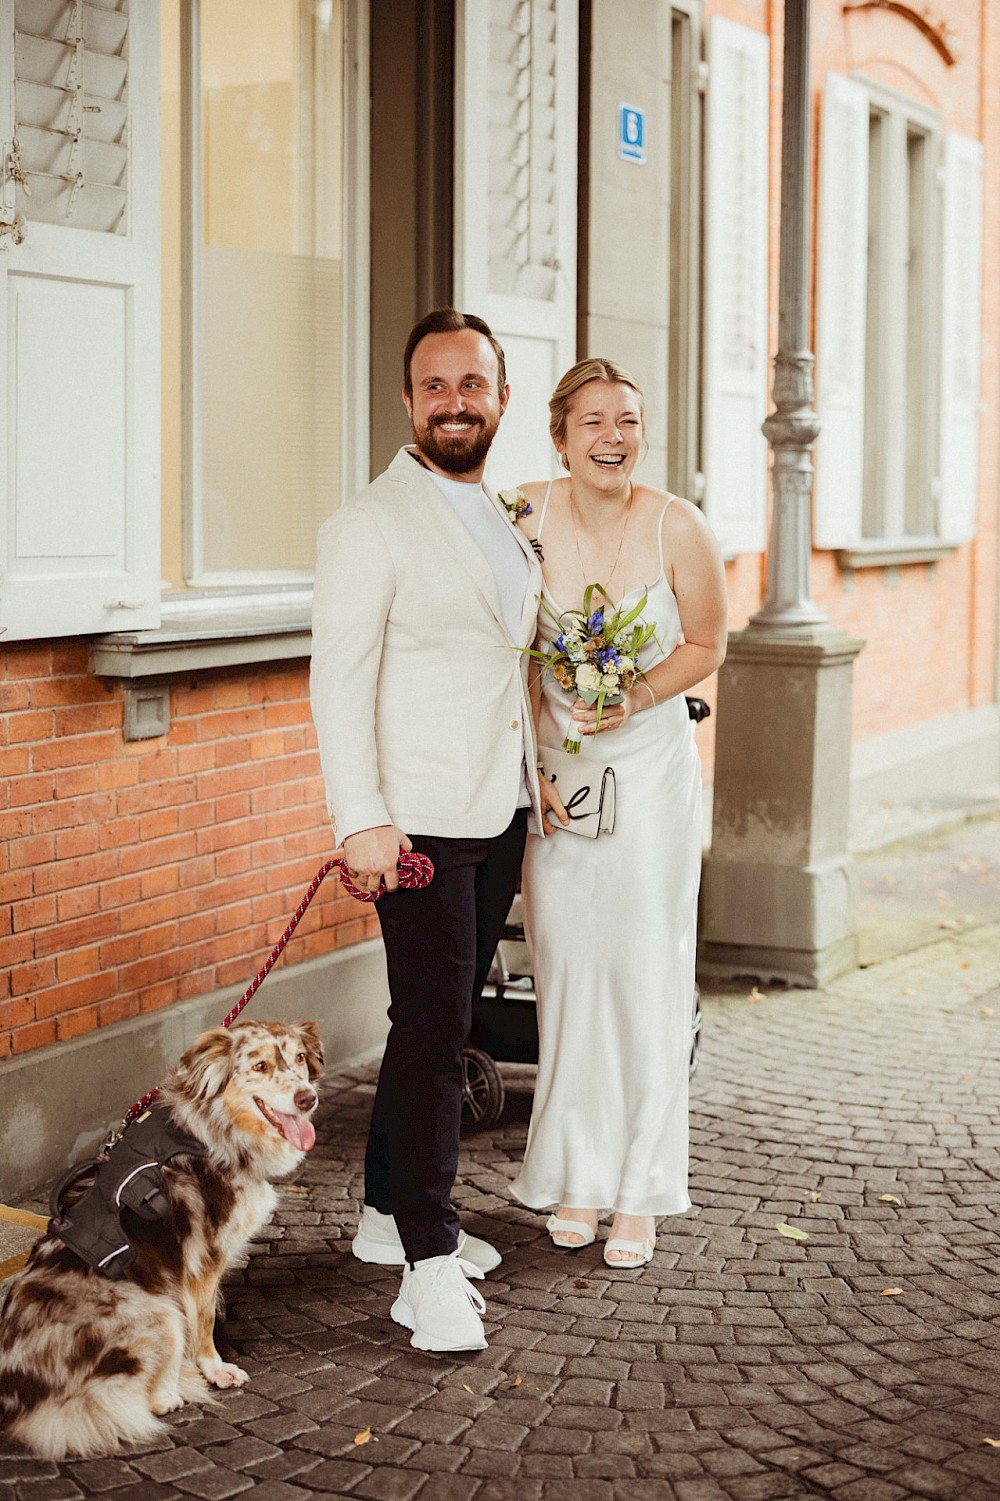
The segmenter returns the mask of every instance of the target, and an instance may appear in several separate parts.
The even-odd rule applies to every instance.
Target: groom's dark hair
[[[407,397],[412,399],[413,392],[411,366],[413,353],[422,339],[431,334],[460,332],[469,329],[481,334],[488,340],[496,355],[498,367],[498,389],[501,393],[506,383],[505,360],[503,350],[487,323],[475,315],[463,313],[453,308],[447,307],[431,311],[414,326],[408,338],[404,353],[403,387]]]

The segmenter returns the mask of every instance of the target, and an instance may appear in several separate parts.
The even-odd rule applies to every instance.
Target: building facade
[[[631,369],[646,389],[649,448],[644,477],[702,503],[725,551],[734,627],[758,607],[764,584],[768,483],[764,421],[776,331],[783,6],[752,0],[95,0],[0,0],[0,331],[4,465],[0,466],[0,1068],[0,1197],[40,1182],[114,1120],[201,1026],[220,1020],[274,943],[331,843],[308,704],[310,577],[317,526],[408,439],[399,362],[408,327],[429,307],[451,302],[487,317],[505,345],[513,396],[490,460],[499,486],[552,473],[545,402],[561,371],[583,354],[607,354]],[[1000,774],[997,669],[998,290],[991,276],[1000,212],[1000,13],[985,0],[927,9],[898,0],[813,0],[814,341],[820,436],[815,451],[812,593],[829,620],[867,643],[855,666],[853,771],[857,801],[941,796],[994,783]],[[264,1014],[318,1015],[334,1059],[377,1045],[384,1032],[384,981],[376,921],[331,882],[318,895],[259,1002]],[[698,730],[710,786],[713,721]],[[65,1121],[50,1107],[62,1090],[75,1102]]]

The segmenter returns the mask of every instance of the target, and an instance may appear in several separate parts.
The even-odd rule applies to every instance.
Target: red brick
[[[57,1019],[57,1040],[68,1040],[75,1036],[81,1035],[94,1030],[98,1023],[98,1008],[94,1006],[76,1010]]]
[[[247,682],[239,679],[217,681],[213,686],[212,701],[213,707],[218,710],[232,709],[245,706],[251,703],[251,687]]]
[[[172,1004],[176,1001],[178,993],[178,986],[176,981],[166,981],[161,983],[148,986],[143,992],[140,999],[140,1012],[145,1014]]]
[[[180,869],[179,876],[182,887],[188,888],[202,885],[214,879],[215,863],[213,855],[205,855],[189,861]]]
[[[167,951],[176,947],[178,938],[178,924],[174,922],[157,927],[143,930],[139,937],[140,957],[144,958]]]
[[[137,818],[123,817],[102,822],[100,828],[100,846],[107,849],[118,848],[135,843],[139,836],[139,824]]]
[[[217,932],[222,933],[228,933],[236,929],[248,929],[252,921],[252,910],[250,902],[243,902],[235,905],[221,907],[217,915]]]
[[[38,930],[35,934],[35,952],[39,956],[51,955],[95,943],[111,936],[117,931],[118,918],[116,913],[104,912]]]
[[[32,875],[30,871],[19,870],[6,874],[0,874],[0,902],[15,902],[30,897],[32,893]]]
[[[14,839],[8,843],[9,862],[11,869],[32,869],[55,859],[55,838],[50,834],[43,834]]]
[[[99,762],[112,757],[119,742],[118,737],[112,732],[76,736],[34,745],[32,749],[32,768],[35,772],[85,765],[92,768]]]
[[[46,676],[51,670],[52,656],[50,647],[12,646],[5,649],[3,656],[6,676],[11,679],[22,679]]]
[[[54,961],[36,959],[31,962],[13,965],[10,972],[11,993],[15,996],[38,992],[43,987],[51,985],[56,980],[56,970]]]
[[[98,769],[99,777],[99,784],[102,790],[110,790],[135,785],[138,781],[138,766],[136,762],[122,759],[102,763]]]
[[[166,865],[145,871],[140,878],[140,894],[143,901],[177,891],[180,887],[180,868],[176,865]],[[191,862],[185,862],[184,869]]]
[[[249,751],[250,759],[257,760],[277,757],[283,754],[285,748],[284,743],[284,734],[280,731],[270,731],[251,737],[249,744]]]
[[[135,960],[139,958],[139,937],[137,932],[103,941],[99,948],[100,966],[104,969],[112,969]]]
[[[103,882],[99,894],[99,902],[101,909],[109,911],[117,911],[123,906],[138,901],[141,894],[140,878],[136,875]]]
[[[0,1035],[0,1059],[10,1058],[12,1049],[11,1044],[11,1039],[9,1035]]]
[[[182,919],[179,925],[179,942],[181,946],[193,944],[214,934],[216,930],[216,911],[199,911]]]
[[[130,995],[118,996],[98,1004],[98,1025],[102,1027],[135,1017],[139,1011],[138,997]]]
[[[36,994],[35,1001],[36,1016],[40,1019],[66,1013],[77,1008],[106,999],[118,990],[115,975],[110,973],[99,973],[61,984]]]
[[[122,909],[119,914],[120,929],[123,933],[138,932],[167,921],[174,921],[183,912],[189,901],[188,895],[184,893],[173,893],[154,900],[142,901],[135,905]]]
[[[34,958],[36,953],[33,933],[28,932],[16,935],[6,934],[2,952],[4,968],[3,972],[9,979],[13,966],[26,964]],[[11,986],[8,982],[7,993],[10,994]]]
[[[97,973],[99,968],[99,950],[96,944],[87,948],[76,949],[58,955],[56,959],[56,974],[60,982],[75,980]]]
[[[140,840],[144,842],[176,834],[178,827],[178,817],[175,809],[161,809],[142,815],[139,820],[140,830]]]
[[[10,748],[0,748],[0,777],[20,777],[26,775],[31,768],[30,763],[30,748],[26,746],[18,746]]]
[[[285,782],[317,776],[319,771],[318,755],[313,752],[304,753],[297,755],[283,756],[265,764],[267,783]]]
[[[184,860],[195,853],[196,848],[195,841],[196,837],[192,832],[167,838],[157,839],[146,844],[121,850],[118,855],[121,874],[128,874],[157,866]]]
[[[73,704],[87,704],[102,701],[109,696],[110,690],[106,689],[92,676],[67,676],[59,678],[42,678],[30,684],[30,698],[32,707],[40,709],[64,707]]]
[[[118,873],[118,852],[110,851],[81,856],[41,866],[34,872],[34,889],[37,894],[70,890],[87,886],[114,876]]]
[[[175,751],[167,749],[162,749],[148,755],[139,762],[139,777],[141,783],[147,783],[158,780],[173,779],[177,774],[177,757]]]
[[[194,778],[174,778],[167,782],[156,782],[122,790],[118,793],[117,804],[119,813],[123,815],[141,815],[148,812],[176,806],[193,801],[196,795],[196,784]]]
[[[181,956],[175,952],[154,955],[125,966],[120,970],[120,988],[124,990],[137,990],[157,983],[172,978],[181,966]]]
[[[255,788],[265,784],[265,770],[262,764],[253,766],[228,767],[202,773],[197,778],[197,794],[200,799],[216,798],[246,788]]]
[[[27,708],[29,704],[29,691],[27,683],[21,682],[0,682],[0,713],[8,713]]]
[[[249,737],[231,736],[214,743],[214,764],[221,769],[244,765],[251,761]]]
[[[315,741],[305,726],[292,729],[286,729],[282,736],[282,754],[287,755],[297,755],[307,752],[312,752],[316,750]]]
[[[20,809],[0,815],[0,840],[7,841],[17,839],[22,840],[32,833],[35,826],[32,813],[24,809]]]
[[[34,823],[37,832],[68,828],[85,824],[100,824],[113,815],[115,806],[114,795],[105,793],[64,799],[50,802],[34,810]]]
[[[195,745],[180,747],[177,752],[178,773],[182,775],[209,770],[215,766],[215,745]]]
[[[24,996],[17,999],[0,1003],[0,1029],[5,1031],[25,1025],[34,1019],[34,1003],[31,996]]]
[[[76,705],[63,707],[55,709],[54,733],[57,737],[87,734],[102,730],[120,730],[123,722],[123,705],[119,700],[105,703]]]
[[[180,831],[200,829],[214,822],[215,818],[212,803],[186,805],[178,810],[178,827]]]
[[[182,975],[178,982],[178,998],[184,1000],[210,993],[214,987],[215,976],[213,967],[188,972]]]
[[[56,900],[54,895],[42,898],[30,898],[26,901],[15,903],[12,909],[14,931],[32,930],[55,922],[57,913]]]
[[[99,838],[98,826],[92,824],[81,827],[67,829],[56,835],[55,845],[57,858],[62,859],[91,854],[98,850]]]
[[[217,823],[248,817],[251,811],[251,796],[257,795],[244,791],[219,798],[215,801],[215,819]]]
[[[52,712],[28,712],[12,714],[8,720],[9,739],[12,744],[37,741],[49,738],[53,734],[54,718]]]
[[[253,856],[251,848],[242,844],[239,848],[219,852],[216,857],[216,871],[217,877],[224,879],[244,872],[251,868],[253,861]]]
[[[57,897],[58,922],[64,923],[95,914],[99,910],[100,900],[100,887],[96,884],[78,886],[62,892]]]
[[[204,714],[198,721],[197,729],[199,741],[217,740],[222,741],[237,737],[244,737],[263,729],[263,709],[259,705],[229,711]]]
[[[250,845],[263,839],[266,833],[266,822],[263,816],[209,827],[198,831],[196,835],[198,854],[206,854],[222,850],[244,850]]]
[[[56,1040],[56,1029],[54,1020],[36,1022],[13,1031],[11,1038],[11,1049],[13,1054],[18,1055],[47,1046]]]
[[[54,777],[50,774],[46,775],[32,775],[10,778],[6,784],[9,791],[9,801],[12,806],[25,806],[47,804],[54,795]]]
[[[88,765],[69,768],[56,773],[55,782],[55,796],[60,798],[65,797],[74,797],[98,791],[98,782],[97,767]]]
[[[172,693],[171,715],[178,717],[202,714],[212,709],[214,701],[214,690],[212,685],[202,683],[192,687],[174,689]]]
[[[89,671],[90,652],[88,646],[74,642],[67,644],[54,644],[52,650],[52,671],[54,676],[67,675],[82,675]]]

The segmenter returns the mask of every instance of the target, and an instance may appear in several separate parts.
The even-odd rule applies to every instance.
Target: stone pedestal
[[[700,962],[704,973],[818,987],[857,962],[852,863],[848,848],[850,793],[851,697],[853,662],[863,643],[824,625],[789,632],[758,625],[730,635],[727,660],[720,672],[712,847],[703,871]]]

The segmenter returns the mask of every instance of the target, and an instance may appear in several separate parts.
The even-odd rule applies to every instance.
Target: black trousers
[[[458,1165],[462,1082],[461,1049],[471,1027],[473,1001],[480,995],[516,889],[526,835],[527,809],[518,809],[506,831],[490,839],[462,839],[412,836],[413,848],[430,856],[436,871],[428,888],[385,894],[376,905],[387,957],[391,1025],[378,1081],[365,1162],[365,1203],[394,1216],[408,1261],[451,1253],[457,1246],[459,1221],[450,1199]]]

